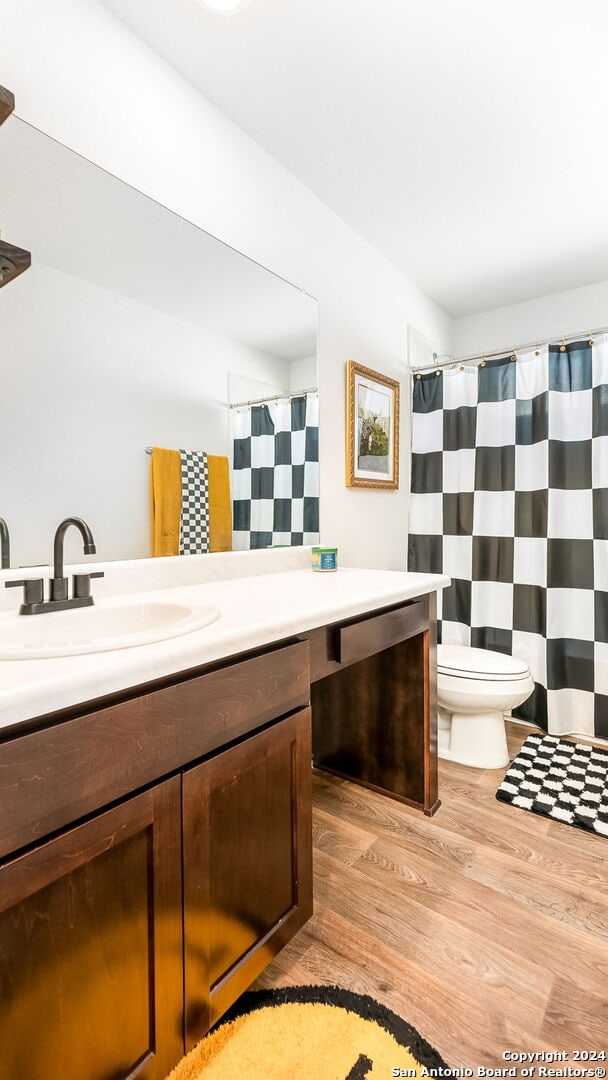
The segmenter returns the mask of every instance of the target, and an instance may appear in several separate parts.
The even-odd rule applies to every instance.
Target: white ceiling
[[[604,0],[383,0],[256,0],[232,18],[210,14],[191,0],[104,0],[105,5],[452,315],[459,316],[608,278],[608,199],[606,194],[608,91],[605,69],[608,46],[608,3]]]

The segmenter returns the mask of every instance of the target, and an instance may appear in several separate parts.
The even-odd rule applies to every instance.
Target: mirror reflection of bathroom
[[[0,406],[1,515],[10,524],[12,566],[49,563],[52,535],[59,519],[76,512],[92,524],[101,560],[314,543],[319,537],[317,307],[316,300],[15,117],[3,127],[0,160],[12,168],[0,168],[0,203],[3,238],[32,253],[31,267],[0,291],[0,337],[5,363]],[[76,535],[65,546],[68,561],[80,558]]]

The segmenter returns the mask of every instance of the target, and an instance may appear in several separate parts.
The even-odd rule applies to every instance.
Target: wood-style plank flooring
[[[440,809],[431,820],[399,803],[323,773],[314,771],[315,915],[260,978],[258,987],[330,982],[376,997],[416,1027],[452,1066],[504,1066],[503,1050],[540,1050],[608,1049],[608,840],[499,803],[494,796],[504,770],[480,771],[440,761]],[[531,729],[510,724],[510,750],[513,757]]]

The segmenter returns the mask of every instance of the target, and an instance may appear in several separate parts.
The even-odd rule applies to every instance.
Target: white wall
[[[308,389],[313,389],[317,386],[318,380],[318,364],[316,355],[298,360],[292,361],[289,366],[289,390],[293,392]]]
[[[17,114],[310,293],[320,300],[321,526],[323,541],[340,545],[342,563],[393,568],[405,567],[408,505],[409,389],[406,362],[407,323],[412,323],[443,351],[450,345],[451,321],[443,312],[281,166],[166,65],[95,0],[4,0],[0,5],[0,81],[16,93]],[[396,492],[348,490],[344,485],[344,364],[350,358],[403,380],[401,488]]]
[[[149,500],[150,457],[145,454],[146,445],[199,448],[215,454],[229,454],[227,395],[228,371],[285,385],[290,365],[283,361],[36,262],[28,271],[0,292],[0,354],[2,358],[0,405],[0,504],[11,531],[13,566],[50,561],[54,531],[64,516],[82,515],[93,530],[100,560],[139,558],[150,555]],[[67,557],[80,562],[82,555],[75,529],[68,536]]]
[[[584,336],[587,332],[608,326],[608,280],[593,285],[545,296],[532,300],[464,317],[454,321],[453,342],[451,352],[456,356],[466,356],[495,350],[508,349],[537,341],[558,340],[563,335],[567,337],[580,333]]]
[[[262,381],[254,378],[250,378],[234,372],[229,372],[228,393],[228,400],[230,404],[241,404],[252,401],[261,401],[266,398],[271,398],[288,392],[289,380],[289,364],[285,362],[281,376],[274,382]]]

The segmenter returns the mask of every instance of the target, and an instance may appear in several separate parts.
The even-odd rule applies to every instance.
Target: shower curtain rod
[[[268,402],[280,400],[290,400],[311,393],[318,393],[318,387],[312,387],[289,393],[277,394],[273,396],[266,396],[261,398],[229,404],[229,408],[233,409],[267,403]]]
[[[512,355],[535,348],[539,349],[544,346],[558,343],[565,345],[570,342],[586,338],[591,341],[595,335],[608,332],[608,326],[598,329],[581,331],[563,335],[556,335],[546,340],[538,340],[530,343],[507,347],[499,350],[463,357],[456,357],[440,362],[436,359],[433,363],[412,368],[411,374],[417,376],[422,372],[427,373],[431,371],[478,361],[482,364],[490,359]]]

